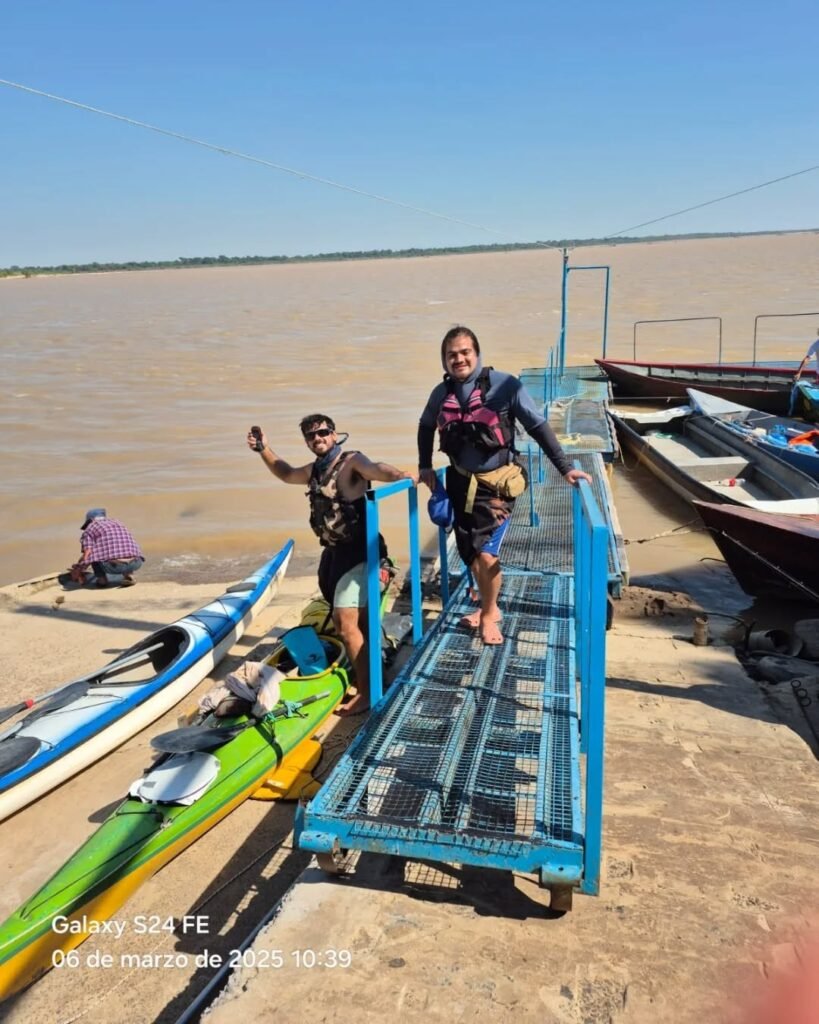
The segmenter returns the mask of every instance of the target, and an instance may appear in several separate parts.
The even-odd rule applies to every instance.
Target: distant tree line
[[[675,240],[732,237],[743,237],[749,235],[777,235],[819,230],[815,229],[802,229],[797,231],[720,232],[644,236],[640,237],[567,239],[558,240],[445,247],[345,251],[297,256],[276,255],[270,256],[234,256],[180,257],[174,260],[144,261],[131,261],[119,263],[106,263],[64,264],[53,266],[12,266],[0,269],[0,278],[13,277],[29,277],[41,274],[69,274],[207,267],[382,259],[515,251],[548,248],[575,248],[583,246],[629,244]]]

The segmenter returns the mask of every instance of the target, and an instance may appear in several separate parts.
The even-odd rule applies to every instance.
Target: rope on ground
[[[681,535],[687,533],[701,532],[706,529],[702,524],[695,526],[700,521],[697,519],[693,519],[679,526],[656,534],[648,537],[637,539],[624,539],[624,545],[635,544],[641,544],[675,534]]]

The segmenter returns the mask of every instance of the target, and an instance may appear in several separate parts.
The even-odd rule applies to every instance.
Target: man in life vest
[[[372,481],[387,482],[410,479],[417,485],[417,478],[386,463],[370,461],[363,453],[356,451],[342,452],[341,443],[332,418],[318,412],[305,417],[300,424],[301,433],[314,461],[299,467],[291,466],[271,449],[261,428],[252,428],[247,437],[248,447],[258,452],[271,473],[284,483],[306,486],[310,507],[310,525],[323,548],[318,571],[318,581],[322,594],[331,605],[335,626],[354,667],[357,694],[336,713],[343,715],[361,714],[369,709],[368,653],[366,639],[367,567],[365,513],[366,493]],[[380,536],[381,557],[386,558],[386,546]]]
[[[515,452],[515,422],[519,422],[557,468],[567,483],[575,485],[580,479],[591,480],[587,473],[572,468],[554,433],[518,379],[482,365],[478,339],[468,327],[455,326],[444,336],[440,350],[445,380],[434,388],[420,419],[418,431],[419,475],[431,490],[436,483],[432,463],[435,430],[439,432],[441,450],[451,459],[445,482],[454,510],[456,543],[461,557],[476,579],[481,608],[461,620],[463,625],[478,630],[485,644],[502,644],[498,601],[501,585],[500,547],[510,521],[515,498],[525,491],[527,480]]]

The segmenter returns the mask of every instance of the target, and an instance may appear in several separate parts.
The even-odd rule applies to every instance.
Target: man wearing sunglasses
[[[354,667],[357,694],[337,712],[341,715],[361,714],[369,709],[368,654],[366,644],[367,568],[366,564],[365,493],[373,481],[386,483],[410,478],[416,485],[419,479],[384,462],[373,462],[359,451],[342,452],[340,440],[333,419],[325,414],[315,413],[303,418],[299,427],[314,461],[299,467],[290,465],[272,450],[263,431],[252,429],[247,436],[248,447],[258,452],[271,473],[285,483],[306,486],[310,507],[310,524],[323,548],[318,571],[319,588],[332,609],[334,623]],[[387,557],[386,545],[380,536],[381,558]]]

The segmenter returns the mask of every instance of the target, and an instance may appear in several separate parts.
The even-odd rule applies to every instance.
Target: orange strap
[[[819,438],[819,430],[812,430],[794,437],[788,441],[788,446],[792,446],[802,444],[812,444],[815,438]]]

